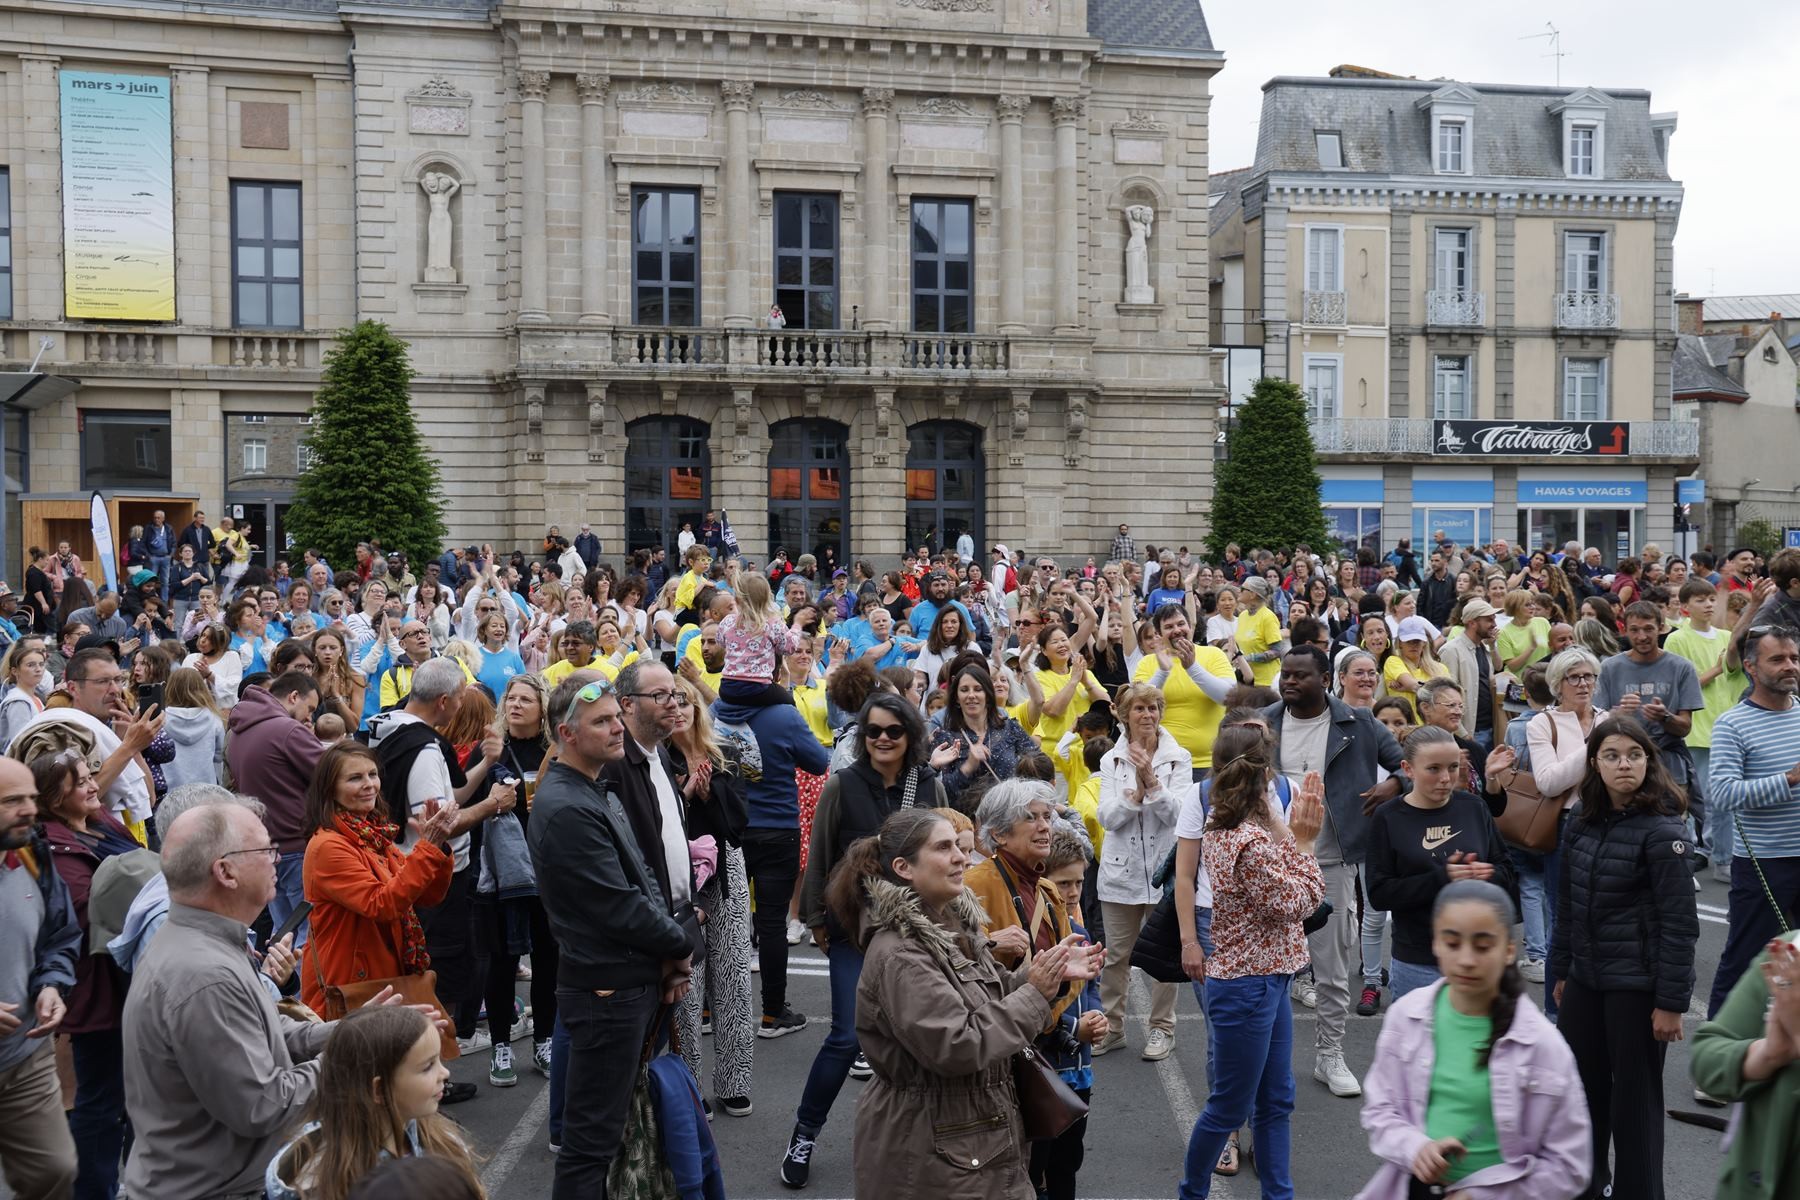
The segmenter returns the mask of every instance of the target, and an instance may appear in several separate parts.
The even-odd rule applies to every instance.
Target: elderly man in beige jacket
[[[1457,732],[1490,750],[1503,741],[1506,718],[1495,682],[1496,675],[1492,646],[1497,632],[1498,612],[1480,597],[1472,597],[1465,602],[1461,612],[1462,630],[1458,635],[1447,640],[1439,652],[1439,660],[1450,672],[1465,698],[1464,712]]]

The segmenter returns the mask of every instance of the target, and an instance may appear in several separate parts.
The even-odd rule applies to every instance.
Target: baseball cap
[[[78,640],[75,648],[77,652],[94,648],[105,648],[111,651],[115,659],[121,658],[120,644],[118,640],[99,633],[89,633]]]
[[[838,578],[847,577],[849,572],[843,568],[838,568],[833,572],[832,577],[834,580]]]
[[[1400,621],[1396,637],[1399,642],[1418,641],[1429,642],[1431,638],[1430,627],[1422,617],[1410,616]],[[1465,619],[1467,616],[1467,608],[1465,608]]]
[[[1010,551],[1006,545],[997,543],[992,548],[992,553],[997,553],[1010,558]]]
[[[1465,624],[1470,620],[1498,616],[1497,610],[1485,600],[1478,597],[1473,597],[1464,602],[1462,613],[1462,617]]]

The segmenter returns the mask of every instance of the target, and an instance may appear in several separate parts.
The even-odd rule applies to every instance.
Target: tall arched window
[[[833,421],[797,419],[778,422],[770,427],[769,556],[784,548],[792,559],[809,552],[819,559],[822,579],[829,579],[827,560],[840,565],[847,561],[849,541],[850,489],[846,426]]]
[[[984,563],[985,509],[984,466],[981,428],[958,421],[934,421],[910,426],[907,463],[906,516],[908,550],[930,545],[932,550],[955,549],[959,536],[967,531],[975,544],[975,561]]]
[[[690,523],[698,536],[709,504],[710,478],[707,424],[681,417],[650,417],[627,425],[628,445],[626,463],[627,549],[665,546],[672,561],[677,554],[677,539],[683,523]]]

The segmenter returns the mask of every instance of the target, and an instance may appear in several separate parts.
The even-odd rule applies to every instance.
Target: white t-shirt
[[[436,799],[452,805],[456,803],[451,777],[441,749],[435,743],[422,748],[413,761],[407,778],[407,795],[409,814],[423,820],[426,801]],[[451,838],[444,848],[452,854],[454,870],[460,872],[469,866],[471,839],[467,830]],[[403,711],[395,711],[387,719],[396,723],[419,722],[420,718]],[[409,852],[418,844],[417,839],[409,836],[401,848]]]
[[[673,903],[680,904],[691,900],[691,859],[682,821],[682,811],[674,786],[656,748],[638,744],[650,761],[650,773],[656,793],[660,815],[662,849]]]
[[[1176,825],[1177,839],[1201,839],[1204,832],[1207,815],[1202,803],[1202,785],[1195,785],[1189,792],[1181,808]],[[1211,908],[1213,904],[1213,893],[1202,861],[1198,867],[1195,888],[1195,903],[1197,908]],[[1267,790],[1267,800],[1271,813],[1280,814],[1282,809],[1276,784],[1271,780]]]
[[[1206,618],[1205,639],[1209,644],[1236,637],[1235,619],[1224,617],[1216,613]]]

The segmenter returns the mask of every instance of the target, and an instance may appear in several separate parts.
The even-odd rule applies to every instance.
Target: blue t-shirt
[[[1151,592],[1147,598],[1145,612],[1154,615],[1162,605],[1172,603],[1178,605],[1184,604],[1186,597],[1185,591],[1181,589],[1168,589],[1159,587]]]
[[[525,673],[525,666],[518,651],[510,647],[506,647],[497,652],[484,647],[479,647],[483,665],[475,678],[489,690],[497,702],[503,697],[507,684],[513,676]]]

